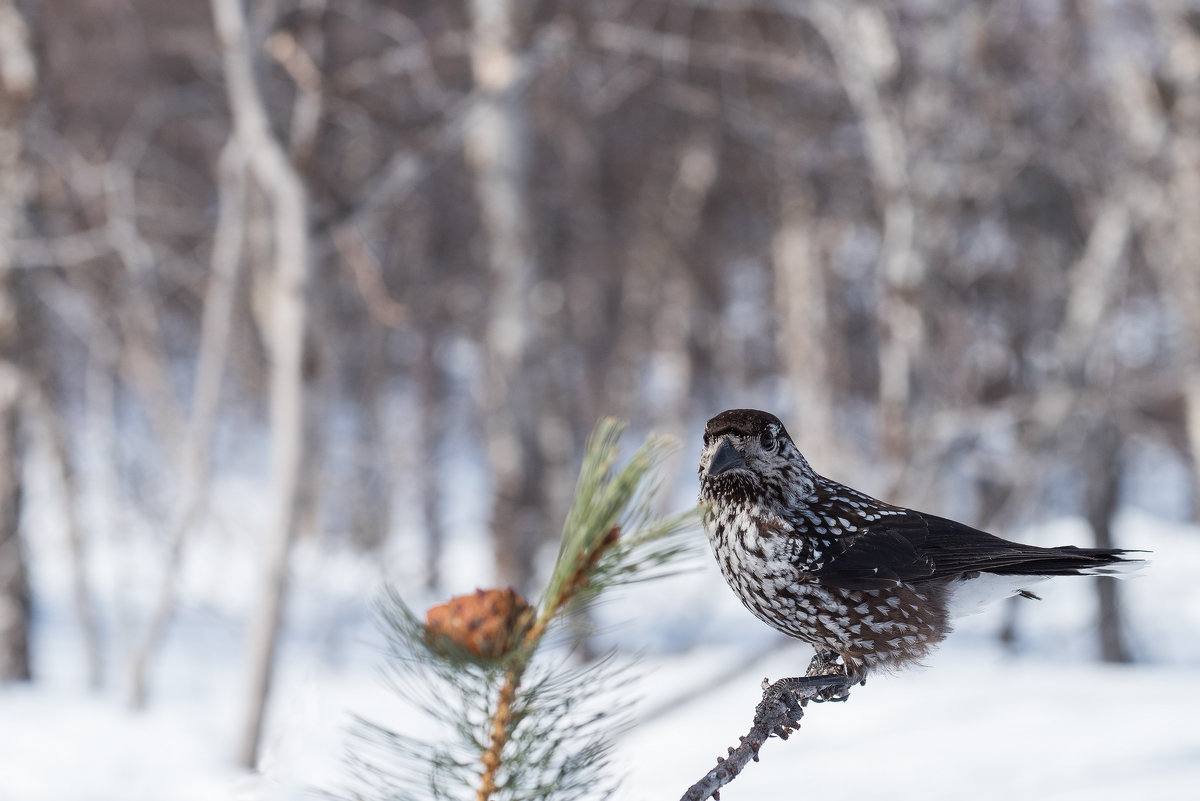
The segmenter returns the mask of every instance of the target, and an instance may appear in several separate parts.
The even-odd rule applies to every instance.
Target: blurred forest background
[[[143,705],[192,539],[218,521],[265,554],[259,600],[248,610],[250,697],[264,696],[287,589],[287,552],[309,537],[404,560],[432,593],[465,589],[445,586],[447,519],[466,487],[463,465],[484,465],[495,584],[538,587],[539,553],[556,540],[587,431],[606,413],[683,439],[676,498],[691,494],[692,445],[708,415],[747,404],[779,414],[818,470],[885,497],[1005,531],[1056,512],[1084,515],[1102,546],[1134,479],[1154,491],[1163,472],[1187,477],[1156,511],[1195,517],[1200,416],[1200,5],[1189,0],[1027,0],[856,2],[818,0],[658,0],[410,2],[406,0],[72,0],[0,0],[0,679],[37,678],[28,633],[39,595],[26,570],[33,528],[21,505],[36,462],[48,468],[69,549],[75,609],[93,683],[124,686]],[[151,555],[154,590],[125,614],[120,648],[111,635],[114,600],[97,593],[89,554],[109,540]],[[1101,584],[1101,655],[1125,661],[1116,589]],[[243,758],[251,764],[261,722],[249,721]]]

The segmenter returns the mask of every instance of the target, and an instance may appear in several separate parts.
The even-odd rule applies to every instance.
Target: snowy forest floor
[[[1006,649],[996,637],[1007,610],[1002,605],[961,622],[955,635],[921,669],[875,677],[845,704],[810,705],[802,730],[786,742],[771,740],[722,799],[816,798],[907,799],[1125,799],[1132,797],[1189,797],[1200,785],[1200,730],[1193,719],[1200,708],[1200,587],[1192,573],[1200,561],[1200,530],[1131,513],[1122,516],[1117,532],[1124,546],[1154,550],[1148,571],[1122,585],[1136,665],[1110,666],[1093,663],[1091,580],[1062,580],[1037,587],[1042,602],[1021,602],[1017,643]],[[61,549],[35,544],[37,683],[0,689],[0,801],[193,801],[199,799],[293,799],[345,783],[340,753],[354,742],[345,732],[352,713],[402,728],[405,711],[379,679],[380,642],[363,588],[378,584],[383,571],[365,560],[302,549],[297,555],[295,592],[271,711],[263,775],[250,776],[231,767],[242,700],[240,619],[233,612],[239,563],[220,549],[193,555],[189,590],[156,670],[149,710],[137,714],[125,708],[119,665],[111,665],[110,690],[87,692]],[[801,673],[811,654],[805,645],[782,641],[739,607],[706,557],[699,571],[635,588],[601,607],[601,639],[624,650],[641,651],[639,721],[620,742],[614,766],[624,777],[621,798],[676,798],[748,729],[762,678]],[[1027,534],[1028,540],[1046,544],[1086,540],[1080,522],[1065,520]]]

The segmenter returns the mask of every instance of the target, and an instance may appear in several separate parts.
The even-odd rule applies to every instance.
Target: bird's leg
[[[805,676],[815,676],[845,674],[846,672],[843,664],[839,661],[840,657],[838,653],[833,651],[817,651],[811,661]]]
[[[779,705],[783,705],[786,719],[781,723],[772,727],[772,731],[785,739],[790,730],[798,727],[803,714],[803,708],[809,699],[822,700],[827,693],[845,692],[845,676],[837,674],[785,678],[768,685],[768,679],[763,680],[763,698],[756,713],[756,721],[768,713]]]
[[[790,723],[796,727],[803,713],[802,708],[810,699],[820,701],[836,700],[845,701],[849,694],[848,688],[853,678],[847,671],[837,652],[817,652],[811,662],[805,676],[781,679],[768,686],[764,679],[763,704],[783,703],[787,709]]]
[[[806,677],[819,678],[825,678],[837,676],[844,678],[844,682],[835,686],[831,685],[815,698],[818,702],[829,701],[844,701],[849,699],[849,687],[858,683],[866,683],[861,670],[856,670],[836,652],[830,651],[817,651],[810,663],[806,673]]]

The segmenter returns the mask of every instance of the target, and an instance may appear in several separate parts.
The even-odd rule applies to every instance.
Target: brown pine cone
[[[511,589],[478,590],[471,594],[455,597],[444,603],[430,608],[425,618],[430,644],[437,649],[441,643],[448,642],[478,657],[486,659],[497,659],[505,655],[518,639],[515,635],[527,625],[533,610],[523,597]]]

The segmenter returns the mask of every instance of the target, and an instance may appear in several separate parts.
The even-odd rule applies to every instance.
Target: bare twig
[[[844,688],[848,680],[842,675],[819,675],[782,679],[769,686],[765,678],[763,699],[756,708],[753,724],[749,732],[741,738],[739,746],[728,748],[728,758],[718,757],[716,766],[684,793],[680,801],[704,801],[709,798],[718,799],[720,788],[732,782],[751,760],[758,761],[760,749],[773,734],[784,740],[798,727],[803,716],[803,708],[810,699],[827,694],[827,690]]]
[[[332,239],[345,264],[349,266],[359,292],[373,320],[389,328],[402,328],[410,321],[410,315],[407,306],[393,297],[384,280],[382,267],[363,239],[360,227],[353,223],[347,223],[333,228]]]
[[[57,236],[41,236],[34,238],[19,238],[12,241],[14,266],[21,268],[72,267],[89,263],[111,253],[112,247],[107,226]]]

